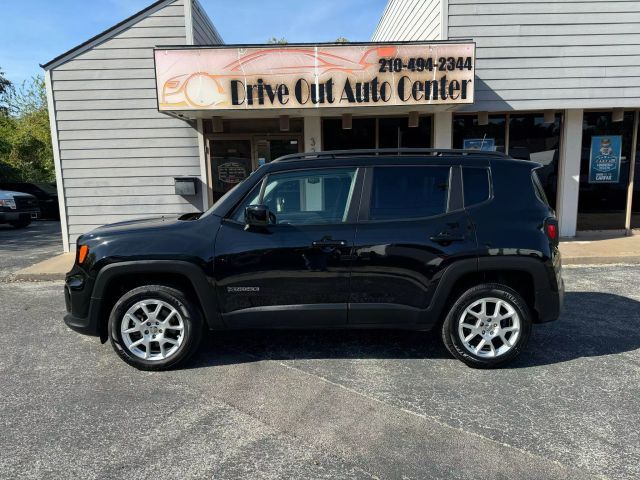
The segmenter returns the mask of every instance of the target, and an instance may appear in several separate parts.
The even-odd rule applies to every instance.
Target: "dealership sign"
[[[158,103],[160,111],[193,110],[287,109],[400,105],[473,104],[474,93],[475,43],[414,43],[393,44],[297,45],[287,45],[252,47],[227,47],[155,49],[155,57]]]

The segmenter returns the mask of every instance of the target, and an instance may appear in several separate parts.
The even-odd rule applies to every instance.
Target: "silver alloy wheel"
[[[183,319],[179,311],[167,302],[157,299],[147,299],[138,302],[131,306],[124,315],[121,321],[121,333],[124,345],[135,356],[145,360],[156,361],[164,360],[177,352],[184,339],[184,324]]]
[[[488,358],[494,358],[505,354],[511,350],[516,344],[520,335],[520,319],[514,307],[508,302],[502,299],[490,297],[477,300],[469,305],[460,316],[458,324],[458,335],[466,350],[479,357]]]

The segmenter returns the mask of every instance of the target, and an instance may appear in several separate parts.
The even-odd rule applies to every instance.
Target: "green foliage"
[[[268,41],[267,39],[267,44],[286,44],[290,43],[284,38],[271,37]]]
[[[5,78],[4,73],[0,67],[0,97],[11,87],[11,83],[9,80]],[[2,114],[6,114],[7,112],[6,108],[2,104],[0,101],[0,115]]]
[[[0,115],[0,175],[5,176],[7,181],[44,182],[53,181],[55,177],[46,95],[45,83],[42,76],[35,76],[31,80],[23,82],[18,89],[10,84],[0,95],[0,104],[4,110]]]
[[[335,40],[335,43],[349,43],[349,40],[345,37],[341,37],[343,36],[339,37]]]

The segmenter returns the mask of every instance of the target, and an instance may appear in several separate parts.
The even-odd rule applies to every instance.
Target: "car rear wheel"
[[[135,289],[123,295],[116,303],[112,310],[109,320],[109,335],[113,348],[124,361],[140,370],[163,370],[175,367],[184,362],[197,350],[201,338],[203,321],[198,307],[179,290],[161,285],[147,285]]]
[[[470,366],[478,368],[490,368],[504,364],[517,356],[527,343],[531,328],[531,313],[524,299],[514,290],[504,285],[496,284],[483,284],[468,290],[459,297],[449,312],[442,326],[442,338],[447,349],[457,358]]]

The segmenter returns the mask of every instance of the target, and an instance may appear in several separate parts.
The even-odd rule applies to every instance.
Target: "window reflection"
[[[544,123],[544,113],[531,113],[529,114],[511,114],[509,121],[509,156],[516,158],[535,161],[543,165],[537,172],[539,178],[551,207],[556,208],[561,122],[561,114],[556,114],[553,123]]]
[[[633,112],[626,112],[622,122],[612,122],[612,113],[608,112],[585,112],[583,119],[582,152],[581,160],[577,226],[578,230],[624,229],[626,198],[628,184],[633,123]],[[600,135],[622,135],[621,165],[618,183],[589,183],[589,167],[592,137]]]
[[[480,139],[493,141],[495,146],[495,150],[501,152],[505,152],[506,119],[506,115],[490,115],[488,125],[478,125],[477,114],[469,114],[467,115],[455,115],[453,119],[453,147],[460,149],[464,148],[465,140]]]

